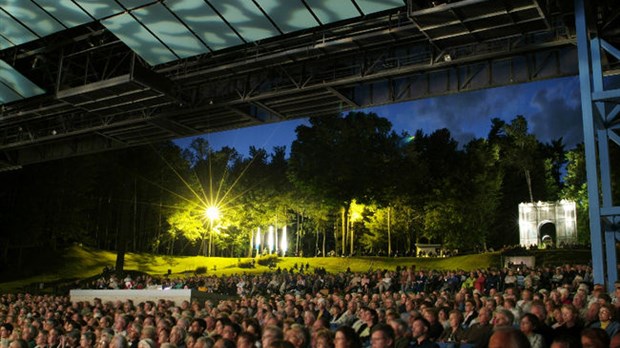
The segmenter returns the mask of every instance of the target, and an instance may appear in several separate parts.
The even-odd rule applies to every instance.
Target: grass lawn
[[[349,268],[355,272],[365,272],[370,270],[383,269],[394,270],[398,265],[403,266],[415,265],[419,269],[447,270],[456,269],[470,270],[479,268],[500,267],[500,254],[496,252],[476,255],[468,255],[445,258],[406,258],[362,257],[330,257],[322,258],[282,257],[278,258],[276,267],[290,269],[295,265],[310,264],[312,273],[314,268],[324,268],[331,273],[345,271]],[[193,257],[176,257],[157,255],[128,253],[125,257],[125,270],[131,270],[143,272],[154,275],[166,275],[170,269],[173,277],[184,277],[196,275],[197,269],[207,269],[205,275],[224,275],[250,273],[261,273],[270,271],[269,267],[256,264],[256,268],[241,268],[238,264],[251,262],[251,258]],[[65,250],[59,261],[53,269],[44,269],[39,275],[13,281],[0,283],[0,292],[16,292],[34,288],[39,283],[69,282],[95,276],[101,273],[105,266],[114,267],[116,260],[116,253],[108,251],[98,250],[75,245]]]
[[[327,272],[334,273],[350,270],[356,272],[366,272],[370,270],[385,269],[394,270],[398,265],[403,266],[415,265],[417,269],[430,270],[466,270],[483,269],[491,267],[501,267],[502,255],[498,252],[458,256],[447,258],[419,258],[403,257],[397,258],[375,257],[333,257],[319,258],[283,257],[278,258],[276,267],[290,269],[295,265],[310,264],[312,273],[315,268],[325,268]],[[75,245],[68,248],[53,262],[39,261],[39,268],[36,276],[5,282],[0,281],[0,292],[13,292],[30,291],[37,288],[39,284],[44,283],[47,289],[54,288],[53,284],[66,284],[99,275],[106,266],[115,267],[116,253]],[[128,253],[125,257],[125,270],[142,272],[158,276],[166,275],[170,269],[173,277],[187,277],[197,275],[219,275],[261,273],[270,271],[269,267],[257,264],[255,268],[240,268],[240,264],[251,262],[252,258],[192,257],[177,257],[157,255]],[[537,265],[586,264],[591,262],[590,250],[551,250],[534,252]]]

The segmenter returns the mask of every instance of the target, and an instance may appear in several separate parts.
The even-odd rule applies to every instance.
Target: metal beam
[[[574,0],[579,62],[579,72],[586,161],[590,226],[590,234],[593,262],[593,274],[595,283],[605,284],[608,290],[612,293],[614,286],[614,282],[618,279],[617,258],[616,252],[617,226],[620,219],[620,209],[612,199],[611,166],[608,147],[616,143],[610,140],[609,134],[613,131],[608,124],[597,120],[607,119],[606,110],[611,109],[612,114],[616,112],[614,99],[620,95],[620,90],[605,90],[603,79],[603,69],[601,65],[601,50],[606,48],[605,44],[602,48],[598,32],[597,23],[588,22],[588,18],[595,18],[586,11],[592,8],[586,7],[585,0]],[[615,55],[616,49],[608,46],[606,50]],[[607,103],[612,107],[606,108]]]

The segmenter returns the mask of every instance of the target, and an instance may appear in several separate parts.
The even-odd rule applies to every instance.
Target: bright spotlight
[[[219,209],[215,206],[211,206],[206,209],[205,214],[211,221],[218,219],[220,215]]]
[[[282,255],[283,257],[286,253],[288,247],[287,234],[287,230],[286,226],[283,226],[282,231],[282,236],[280,240],[280,248],[282,251]]]
[[[255,245],[257,250],[259,249],[261,242],[261,231],[260,227],[258,227],[257,232],[255,239]]]

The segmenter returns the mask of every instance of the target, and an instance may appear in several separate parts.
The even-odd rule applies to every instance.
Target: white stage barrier
[[[158,290],[153,289],[129,290],[83,290],[78,289],[74,290],[70,290],[70,299],[72,303],[86,301],[93,303],[95,298],[101,299],[104,303],[109,301],[113,302],[119,300],[123,302],[127,300],[131,300],[136,304],[141,302],[152,301],[156,302],[161,299],[173,301],[176,305],[180,305],[184,301],[190,301],[194,300],[203,301],[211,297],[214,294],[209,294],[193,289],[180,289]]]

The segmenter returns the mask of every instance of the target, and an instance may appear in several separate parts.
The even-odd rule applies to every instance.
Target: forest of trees
[[[289,244],[288,253],[311,256],[333,252],[337,255],[391,253],[405,254],[414,249],[415,242],[434,242],[462,250],[476,250],[518,243],[517,205],[522,202],[570,199],[577,201],[579,238],[585,242],[588,238],[587,194],[583,145],[566,151],[561,139],[542,144],[529,132],[525,117],[518,116],[508,123],[498,119],[492,119],[487,138],[475,139],[459,145],[445,128],[432,133],[396,134],[388,120],[372,113],[353,112],[345,115],[311,118],[308,126],[299,126],[288,157],[284,146],[268,150],[251,147],[247,158],[228,146],[214,152],[205,138],[198,138],[186,149],[169,142],[31,165],[15,171],[0,173],[0,227],[0,255],[6,259],[10,249],[49,246],[53,249],[72,243],[123,252],[143,252],[173,255],[204,255],[242,257],[252,255],[252,243],[259,228],[264,234],[270,225],[280,229],[286,224]],[[215,205],[221,211],[218,220],[207,219],[204,210]]]

